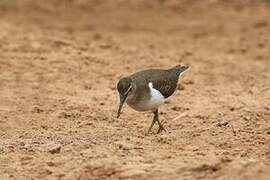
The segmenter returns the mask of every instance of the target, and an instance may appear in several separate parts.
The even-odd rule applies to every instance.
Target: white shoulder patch
[[[153,83],[151,81],[148,85],[150,90],[151,95],[150,99],[147,103],[149,107],[153,107],[151,109],[159,108],[157,107],[164,103],[165,99],[163,95],[156,89],[153,87]]]

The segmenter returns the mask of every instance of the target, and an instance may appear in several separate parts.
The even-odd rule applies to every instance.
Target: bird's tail
[[[173,72],[174,73],[178,76],[190,67],[187,65],[180,64],[178,65],[177,65],[171,69]]]

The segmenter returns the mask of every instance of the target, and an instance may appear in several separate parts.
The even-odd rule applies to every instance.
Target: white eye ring
[[[125,94],[127,95],[132,89],[132,85],[131,84]]]

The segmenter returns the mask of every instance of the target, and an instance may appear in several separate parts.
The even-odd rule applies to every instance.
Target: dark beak
[[[117,118],[121,117],[120,116],[121,111],[127,97],[127,95],[121,96],[120,94],[120,102],[117,114]]]

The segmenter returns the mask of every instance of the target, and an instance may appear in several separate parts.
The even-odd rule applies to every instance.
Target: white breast
[[[144,111],[157,109],[160,105],[164,103],[165,99],[163,95],[156,89],[153,86],[152,82],[151,81],[148,85],[150,90],[150,99],[149,99],[145,101],[134,104],[129,104],[130,106],[136,110],[140,111]]]
[[[165,99],[163,95],[156,89],[153,86],[152,82],[151,81],[148,85],[150,89],[151,97],[147,104],[150,107],[156,108],[162,104],[164,103]]]

